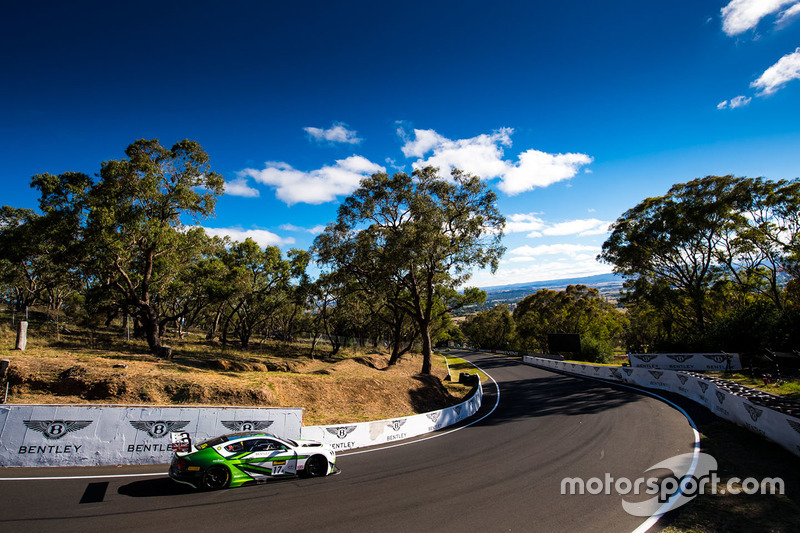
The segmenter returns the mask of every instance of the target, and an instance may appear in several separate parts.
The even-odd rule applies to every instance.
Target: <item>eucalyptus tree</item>
[[[188,216],[196,221],[213,214],[217,197],[223,193],[223,177],[210,169],[209,156],[196,141],[183,140],[166,149],[156,140],[141,139],[127,146],[125,159],[105,161],[101,166],[100,181],[92,186],[87,198],[88,216],[85,239],[92,252],[90,268],[98,283],[114,291],[123,307],[130,309],[143,327],[150,350],[154,353],[160,352],[162,311],[159,302],[185,267],[184,262],[198,245],[195,235],[187,232],[183,219]]]
[[[768,298],[779,309],[785,308],[787,293],[783,287],[788,277],[797,276],[800,245],[800,180],[769,181],[762,178],[742,178],[729,176],[708,176],[672,186],[665,196],[646,199],[625,213],[612,226],[612,234],[604,244],[600,259],[614,265],[614,270],[632,280],[631,284],[646,299],[657,294],[655,307],[671,308],[672,322],[680,324],[682,316],[681,307],[691,309],[691,319],[682,329],[703,334],[711,320],[730,310],[724,307],[744,308],[758,295]]]
[[[330,226],[314,243],[321,262],[334,264],[335,268],[358,263],[358,268],[351,270],[366,279],[383,279],[396,286],[404,297],[396,301],[415,322],[420,333],[423,358],[421,373],[430,374],[432,353],[431,326],[436,317],[437,293],[462,286],[470,278],[472,269],[489,267],[494,271],[504,250],[500,242],[506,221],[496,207],[496,196],[480,179],[453,169],[451,181],[440,177],[436,168],[427,167],[414,171],[412,175],[378,173],[362,180],[359,188],[339,206],[336,224]],[[369,261],[362,262],[363,254],[355,253],[360,246],[369,250]],[[318,251],[341,247],[346,251],[341,254]]]
[[[354,232],[335,225],[329,225],[324,232],[316,238],[312,251],[320,262],[330,265],[334,268],[329,276],[330,280],[359,293],[364,301],[370,308],[372,314],[390,330],[387,336],[390,340],[391,352],[388,365],[395,365],[402,355],[410,350],[419,334],[417,327],[407,310],[410,295],[404,286],[394,281],[392,272],[388,271],[379,264],[381,256],[375,253],[376,244],[374,232],[366,231]]]
[[[784,309],[787,295],[782,286],[788,276],[798,276],[797,262],[800,245],[800,180],[781,180],[776,182],[759,178],[737,178],[733,192],[734,210],[731,221],[734,230],[730,234],[719,254],[719,262],[725,266],[728,274],[739,286],[742,292],[762,294],[771,300],[778,309]]]
[[[43,283],[40,276],[42,252],[39,240],[40,235],[35,226],[40,218],[33,210],[1,206],[0,211],[0,285],[2,285],[5,299],[17,311],[23,311],[35,303],[42,297]]]
[[[83,265],[87,251],[83,237],[87,214],[87,196],[93,181],[88,175],[78,172],[66,172],[56,176],[48,173],[34,175],[31,180],[31,186],[40,192],[39,205],[42,216],[34,223],[34,230],[37,234],[36,239],[40,244],[41,261],[45,267],[41,270],[48,307],[52,311],[58,311],[65,299],[80,290],[84,276]]]
[[[463,332],[476,347],[492,350],[506,350],[513,347],[515,339],[515,321],[507,305],[502,304],[469,316],[461,326]]]
[[[707,324],[707,294],[712,285],[724,277],[724,272],[717,261],[719,254],[735,229],[734,189],[736,182],[732,176],[708,176],[685,183],[673,185],[666,195],[646,199],[627,211],[612,224],[612,233],[603,245],[599,258],[614,265],[614,272],[630,278],[642,277],[653,283],[662,281],[690,302],[694,328],[703,333]]]
[[[520,348],[544,351],[548,350],[548,333],[569,333],[576,334],[612,345],[617,343],[621,338],[624,330],[625,320],[624,315],[599,294],[598,289],[580,285],[569,285],[566,289],[559,291],[542,289],[520,301],[513,313]]]
[[[224,261],[230,271],[229,279],[231,293],[227,301],[222,336],[223,342],[227,341],[227,334],[231,327],[238,337],[242,347],[247,348],[254,333],[265,330],[267,324],[280,307],[284,305],[289,297],[290,283],[304,274],[309,260],[306,252],[293,250],[286,259],[276,246],[268,246],[263,249],[253,240],[249,238],[244,241],[234,243],[225,255]]]

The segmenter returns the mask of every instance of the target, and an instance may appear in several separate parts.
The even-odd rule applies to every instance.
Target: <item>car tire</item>
[[[327,459],[321,455],[314,455],[306,461],[304,472],[306,477],[319,477],[327,474]]]
[[[215,465],[206,470],[202,477],[201,483],[203,490],[217,490],[227,488],[231,480],[231,474],[227,467],[219,465]]]

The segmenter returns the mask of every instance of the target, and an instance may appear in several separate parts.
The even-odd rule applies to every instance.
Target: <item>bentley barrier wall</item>
[[[137,464],[165,464],[171,461],[173,450],[170,432],[187,432],[196,443],[226,433],[253,430],[263,430],[290,439],[302,438],[322,441],[331,444],[336,450],[353,449],[413,437],[452,425],[477,412],[481,405],[482,389],[480,383],[469,399],[456,406],[423,414],[380,421],[338,425],[302,427],[303,408],[180,407],[81,405],[5,405],[0,407],[0,466],[83,466]]]
[[[655,369],[706,371],[726,371],[741,370],[742,366],[739,354],[715,353],[703,353],[689,354],[681,353],[673,354],[661,353],[659,354],[627,354],[631,365],[636,368]]]
[[[300,438],[303,408],[172,407],[86,405],[5,405],[0,408],[0,466],[73,466],[170,463],[173,453],[170,432],[188,432],[194,441],[201,441],[226,433],[249,430],[264,430],[290,438]]]
[[[317,440],[328,444],[338,451],[358,448],[387,443],[417,436],[450,426],[476,413],[481,405],[483,392],[479,380],[477,387],[469,399],[455,406],[436,411],[405,417],[352,424],[302,427],[302,435],[304,439]]]
[[[642,387],[669,391],[681,395],[706,406],[716,415],[742,426],[779,444],[800,457],[800,418],[786,414],[762,405],[757,405],[718,386],[713,377],[705,378],[692,373],[674,370],[625,367],[616,367],[559,361],[528,356],[524,356],[523,361],[528,364],[569,374],[630,384]]]

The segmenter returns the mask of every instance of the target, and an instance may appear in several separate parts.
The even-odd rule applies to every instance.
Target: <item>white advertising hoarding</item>
[[[715,353],[659,353],[657,354],[627,354],[632,367],[640,368],[693,371],[715,371],[742,370],[739,354]]]
[[[479,384],[474,394],[467,400],[455,406],[436,411],[406,417],[359,423],[304,427],[302,431],[302,438],[320,441],[328,444],[338,451],[353,449],[382,444],[413,437],[438,430],[456,423],[474,414],[479,410],[482,401],[483,387]]]
[[[749,402],[746,398],[731,393],[718,387],[714,381],[677,371],[663,369],[620,367],[554,361],[547,359],[525,356],[523,362],[533,365],[580,376],[592,377],[631,384],[643,387],[669,391],[681,395],[704,405],[716,415],[742,426],[779,444],[794,454],[800,456],[800,419],[769,408]]]
[[[194,441],[201,441],[226,433],[249,430],[263,430],[288,438],[300,438],[303,408],[177,407],[82,405],[8,405],[0,408],[0,466],[64,466],[138,464],[161,464],[170,462],[173,453],[170,432],[188,432]]]

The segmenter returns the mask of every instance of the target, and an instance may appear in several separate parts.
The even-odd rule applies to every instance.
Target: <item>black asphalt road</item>
[[[619,495],[561,495],[561,482],[564,477],[602,478],[607,475],[637,479],[651,466],[674,455],[693,451],[694,435],[683,414],[654,398],[612,386],[557,374],[498,357],[476,354],[464,355],[490,374],[499,385],[499,404],[491,415],[471,426],[430,439],[366,453],[342,453],[338,461],[342,474],[325,478],[283,480],[263,485],[208,493],[195,492],[162,476],[20,481],[0,480],[0,532],[250,531],[455,531],[630,532],[646,520],[625,514]],[[1,469],[0,477],[134,474],[159,471],[162,467],[45,469]],[[478,419],[495,407],[497,396],[490,381]]]

